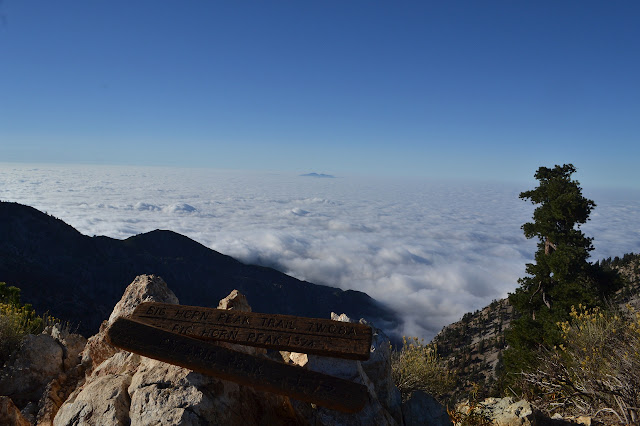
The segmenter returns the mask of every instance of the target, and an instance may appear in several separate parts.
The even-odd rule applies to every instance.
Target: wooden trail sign
[[[286,315],[246,312],[152,302],[146,302],[139,305],[133,313],[132,319],[169,331],[204,340],[217,340],[239,344],[279,350],[284,350],[350,359],[365,360],[369,358],[372,338],[372,329],[368,325]]]
[[[366,386],[342,379],[271,360],[250,355],[215,345],[209,342],[192,338],[147,325],[134,320],[119,318],[107,330],[107,337],[112,345],[144,356],[184,367],[198,372],[252,387],[261,390],[288,396],[303,401],[313,403],[344,412],[353,413],[360,411],[368,400],[368,392]]]

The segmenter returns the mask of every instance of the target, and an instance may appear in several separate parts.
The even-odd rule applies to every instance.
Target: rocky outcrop
[[[149,425],[199,425],[214,424],[237,425],[310,425],[397,425],[402,423],[399,393],[390,379],[389,339],[376,329],[371,358],[364,362],[329,358],[303,354],[271,352],[262,349],[224,343],[218,344],[258,356],[264,356],[361,383],[369,388],[369,397],[365,408],[357,414],[345,414],[271,393],[258,391],[250,387],[200,374],[187,369],[123,351],[109,345],[104,334],[108,327],[118,316],[127,316],[143,301],[178,303],[177,298],[158,276],[140,276],[130,285],[99,333],[89,340],[82,357],[88,372],[85,382],[73,392],[57,412],[53,424],[58,426],[79,424],[92,425],[112,424]],[[245,297],[234,290],[229,296],[220,301],[219,308],[246,311],[252,310]],[[349,321],[344,315],[340,320]]]
[[[5,366],[0,371],[0,394],[9,398],[15,406],[19,408],[25,419],[31,422],[45,425],[61,404],[75,387],[79,380],[83,375],[83,369],[80,363],[80,354],[84,347],[86,340],[82,336],[70,333],[60,325],[57,324],[46,329],[42,334],[25,336],[22,341],[18,350],[14,352]]]
[[[104,361],[118,352],[118,350],[107,342],[106,337],[106,333],[109,326],[119,317],[127,317],[131,315],[139,303],[150,301],[177,304],[179,300],[159,276],[151,275],[140,275],[127,287],[121,299],[115,306],[109,318],[101,324],[99,333],[89,338],[82,356],[82,363],[91,371]]]
[[[468,413],[472,411],[485,418],[491,419],[492,424],[503,426],[533,426],[541,423],[538,419],[541,417],[534,410],[530,403],[524,400],[515,401],[510,397],[504,398],[487,398],[470,409],[469,403],[461,403],[456,408],[458,412]]]

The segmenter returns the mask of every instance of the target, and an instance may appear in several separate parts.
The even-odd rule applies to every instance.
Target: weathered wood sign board
[[[215,345],[210,342],[167,331],[131,319],[119,318],[109,328],[107,336],[111,344],[131,352],[190,369],[205,374],[232,381],[261,390],[289,396],[302,401],[313,403],[344,412],[352,413],[362,410],[368,398],[367,388],[363,385],[267,359],[250,355]],[[187,308],[176,305],[172,306],[178,309]]]
[[[217,340],[245,345],[351,359],[364,360],[369,359],[372,336],[372,328],[366,325],[329,320],[274,314],[266,314],[151,302],[146,302],[139,305],[131,318],[137,321],[172,332],[204,340]]]

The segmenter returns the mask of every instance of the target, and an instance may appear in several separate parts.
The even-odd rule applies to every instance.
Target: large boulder
[[[82,356],[82,363],[91,371],[99,365],[105,360],[114,355],[118,350],[107,342],[106,337],[106,333],[109,326],[119,317],[127,317],[131,315],[137,306],[141,303],[150,301],[177,304],[178,299],[161,277],[154,275],[141,275],[136,277],[132,283],[127,287],[121,299],[115,306],[108,320],[104,321],[101,325],[98,334],[89,338]]]

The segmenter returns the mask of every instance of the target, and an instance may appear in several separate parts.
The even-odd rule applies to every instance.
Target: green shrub
[[[421,390],[440,400],[453,389],[455,382],[455,376],[447,368],[438,355],[435,345],[426,345],[416,337],[404,338],[401,350],[393,350],[391,355],[392,371],[392,377],[402,396],[405,401],[413,391]]]
[[[16,306],[20,305],[20,289],[14,286],[9,286],[4,282],[0,282],[0,303],[4,303]]]
[[[13,286],[7,286],[5,282],[0,282],[0,368],[2,366],[14,350],[17,349],[23,337],[28,334],[38,334],[42,332],[46,326],[50,326],[56,323],[60,323],[60,320],[46,314],[38,316],[30,304],[20,304],[20,289]],[[64,325],[68,330],[68,324]]]
[[[43,328],[43,319],[37,316],[34,311],[27,306],[20,307],[10,304],[0,303],[0,366],[4,363],[9,356],[18,346],[23,337],[28,334],[36,334],[42,332]]]

